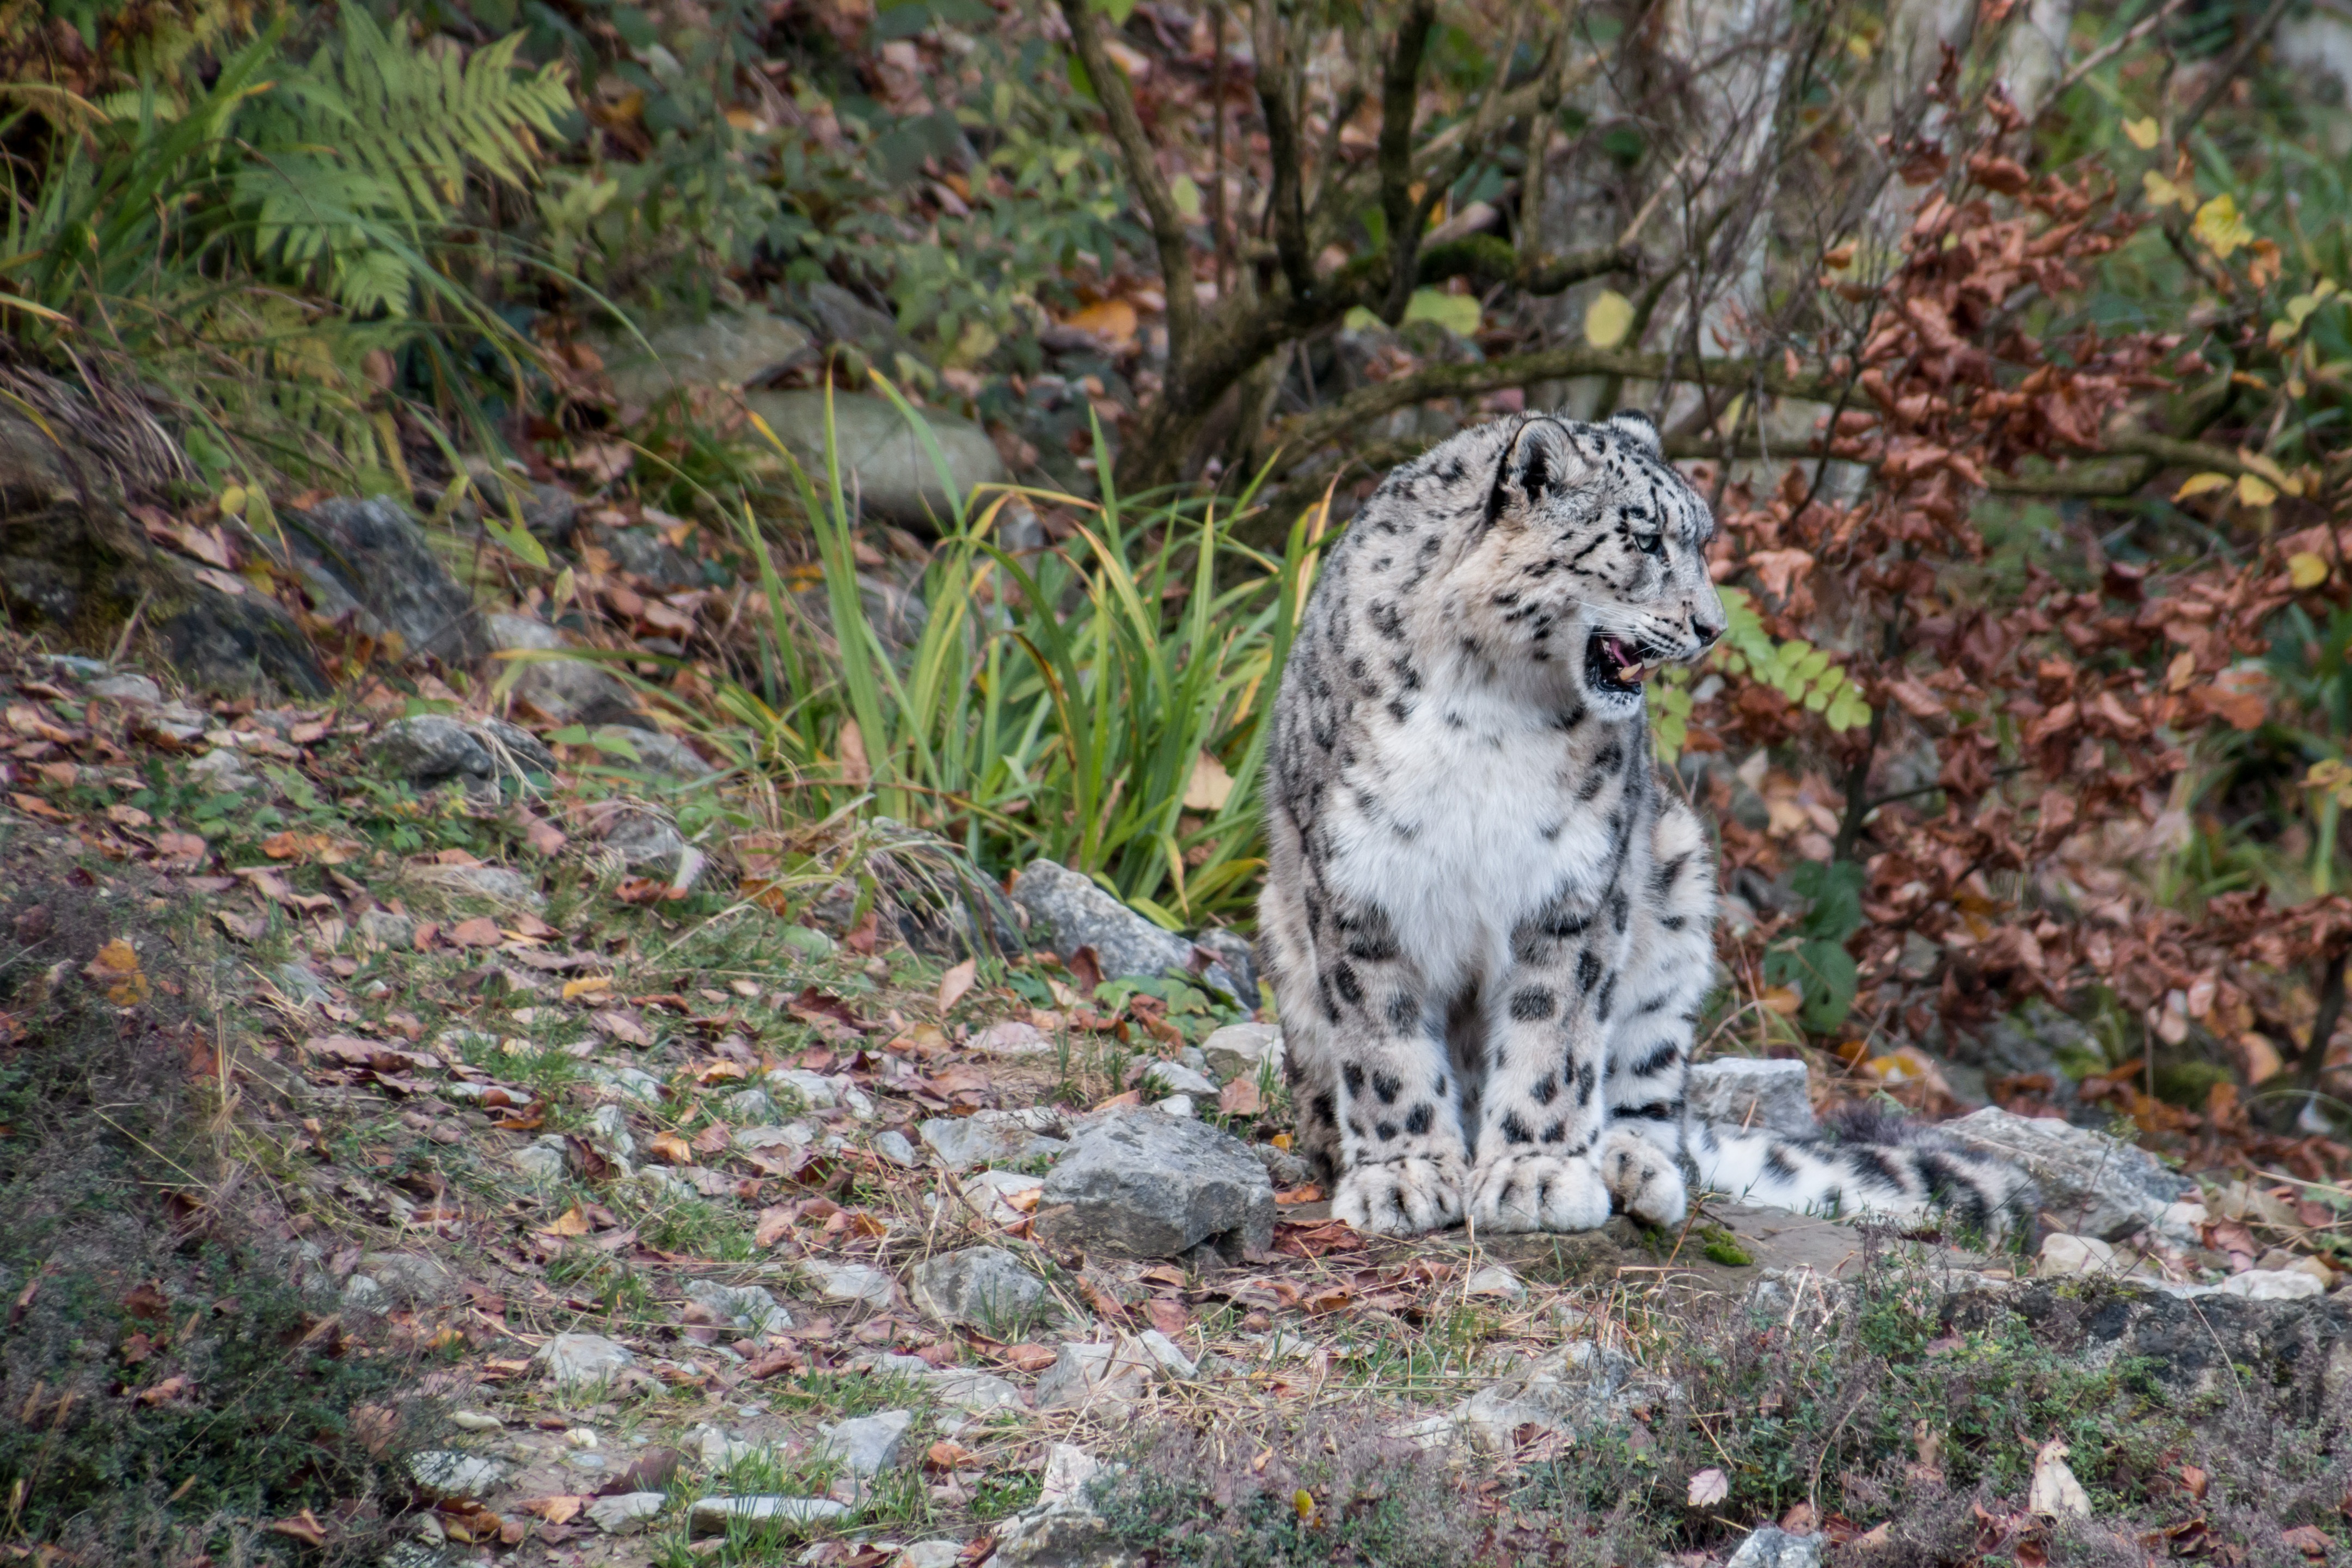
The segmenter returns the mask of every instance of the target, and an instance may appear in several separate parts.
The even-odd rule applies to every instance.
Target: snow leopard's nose
[[[1690,630],[1699,640],[1701,652],[1714,646],[1720,638],[1727,628],[1725,624],[1705,620],[1695,616],[1690,622]]]

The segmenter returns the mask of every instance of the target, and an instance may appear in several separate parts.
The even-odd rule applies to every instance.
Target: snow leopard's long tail
[[[2041,1197],[2028,1174],[2011,1163],[1975,1152],[1929,1128],[1873,1116],[1850,1117],[1832,1137],[1792,1139],[1694,1121],[1685,1141],[1704,1185],[1742,1201],[1808,1213],[1874,1216],[1915,1223],[1944,1216],[1990,1238],[2022,1234],[2031,1240]]]

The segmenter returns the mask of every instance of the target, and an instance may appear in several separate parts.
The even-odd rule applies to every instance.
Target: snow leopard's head
[[[1629,715],[1642,704],[1642,679],[1656,664],[1696,658],[1724,633],[1727,616],[1708,574],[1705,552],[1716,527],[1706,502],[1663,455],[1657,426],[1640,412],[1621,412],[1601,424],[1538,415],[1523,418],[1507,441],[1491,481],[1479,559],[1492,609],[1507,636],[1524,638],[1529,658],[1571,663],[1586,700],[1603,714]]]

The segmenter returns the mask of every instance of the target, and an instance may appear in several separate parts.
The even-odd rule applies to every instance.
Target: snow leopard
[[[1664,454],[1653,420],[1628,411],[1597,423],[1544,415],[1509,416],[1465,430],[1389,474],[1326,554],[1286,659],[1275,707],[1259,942],[1280,1017],[1301,1150],[1333,1190],[1333,1215],[1369,1233],[1412,1234],[1464,1222],[1494,1231],[1590,1229],[1620,1209],[1657,1226],[1682,1222],[1691,1180],[1777,1207],[1924,1218],[1939,1209],[1992,1234],[2031,1197],[2021,1173],[1928,1136],[1867,1143],[1795,1140],[1695,1121],[1685,1106],[1685,1072],[1715,973],[1716,869],[1701,819],[1656,766],[1646,714],[1646,675],[1703,656],[1726,632],[1726,612],[1708,572],[1711,509]]]

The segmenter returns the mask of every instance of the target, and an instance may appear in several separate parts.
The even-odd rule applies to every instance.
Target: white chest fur
[[[1610,817],[1622,812],[1623,765],[1606,763],[1639,737],[1639,722],[1609,726],[1590,719],[1564,733],[1551,717],[1492,689],[1474,688],[1423,700],[1402,724],[1376,726],[1357,738],[1357,754],[1328,797],[1324,826],[1330,852],[1324,872],[1337,892],[1385,909],[1398,930],[1414,933],[1410,954],[1426,979],[1449,991],[1465,979],[1502,973],[1513,928],[1566,889],[1597,895],[1622,868]],[[1607,787],[1587,800],[1578,795],[1597,771],[1613,772]]]

